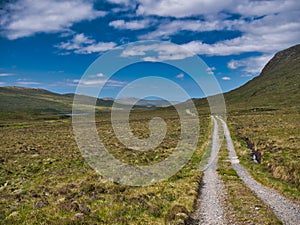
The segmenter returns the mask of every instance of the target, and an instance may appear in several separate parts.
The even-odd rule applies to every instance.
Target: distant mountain
[[[67,114],[71,113],[72,109],[74,94],[61,94],[55,93],[42,89],[32,88],[28,88],[16,86],[11,86],[9,87],[0,87],[0,111],[4,112],[25,111],[33,112],[38,113]],[[111,107],[113,103],[113,100],[96,99],[88,96],[80,96],[82,100],[82,98],[89,104],[94,102],[96,100],[96,106]]]
[[[279,110],[300,112],[300,44],[299,44],[279,52],[274,55],[274,56],[264,67],[260,75],[251,80],[244,85],[238,88],[223,94],[226,102],[227,111],[231,112],[236,111],[266,111]],[[199,109],[208,110],[208,101],[203,97],[202,99],[193,99],[194,103]]]
[[[116,99],[115,101],[120,104],[126,105],[130,105],[135,104],[135,107],[148,107],[146,108],[155,107],[166,107],[172,105],[180,103],[175,101],[170,101],[170,102],[166,100],[160,99],[140,99],[132,97],[128,97],[126,98]]]
[[[274,110],[278,109],[299,110],[300,104],[300,44],[298,44],[285,50],[278,52],[264,67],[260,75],[256,77],[241,87],[229,92],[224,95],[229,109],[242,109],[240,108],[256,110]]]
[[[256,77],[244,85],[234,90],[224,94],[227,106],[229,111],[254,110],[252,111],[260,110],[264,111],[273,110],[293,110],[300,113],[300,44],[277,53],[266,65],[263,69],[260,75]],[[58,94],[42,89],[28,88],[14,86],[10,87],[0,87],[0,111],[28,111],[40,113],[70,113],[72,110],[72,106],[74,94]],[[136,107],[150,108],[153,107],[162,107],[170,105],[169,101],[161,100],[150,100],[144,99],[138,101]],[[97,106],[110,107],[114,104],[114,100],[109,98],[97,99]],[[138,100],[134,98],[116,100],[119,107],[126,107],[127,104]],[[197,107],[207,109],[207,99],[193,99]],[[95,101],[93,97],[81,96],[88,101]]]
[[[75,95],[71,93],[65,94],[61,94],[55,93],[42,89],[32,88],[28,88],[16,86],[10,86],[8,87],[0,87],[0,112],[7,112],[24,111],[38,113],[63,114],[70,114],[72,110],[73,99]],[[161,107],[170,105],[169,101],[161,100],[140,100],[132,98],[122,99],[116,101],[115,106],[119,108],[127,107],[133,102],[138,102],[135,104],[135,108]],[[96,99],[92,97],[82,95],[79,98],[88,104],[93,104],[96,100],[96,106],[103,107],[112,107],[114,103],[114,99],[106,97],[102,99]]]
[[[0,111],[26,111],[50,113],[59,113],[70,112],[73,99],[73,95],[63,95],[55,93],[42,89],[31,88],[27,88],[15,86],[9,87],[0,87]]]

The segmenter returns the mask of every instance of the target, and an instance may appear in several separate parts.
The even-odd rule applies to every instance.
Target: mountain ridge
[[[275,54],[273,58],[266,64],[259,76],[256,77],[240,87],[224,94],[229,109],[234,109],[242,108],[247,109],[251,108],[280,109],[287,106],[293,107],[299,109],[298,105],[300,97],[300,44],[298,44]]]
[[[298,44],[275,54],[273,58],[267,63],[259,75],[240,87],[231,91],[224,93],[224,97],[229,111],[244,110],[277,110],[285,107],[289,107],[293,110],[299,111],[300,87],[300,44]],[[71,93],[61,94],[38,88],[28,88],[17,86],[8,86],[6,87],[0,87],[0,111],[28,110],[32,110],[37,112],[70,113],[72,109],[73,98],[75,94]],[[163,107],[166,101],[162,101],[140,100],[140,107]],[[96,105],[99,106],[110,107],[114,104],[114,99],[104,99],[98,98]],[[204,107],[208,105],[205,97],[201,99],[192,99],[198,107]],[[85,98],[94,101],[94,97],[85,96]]]

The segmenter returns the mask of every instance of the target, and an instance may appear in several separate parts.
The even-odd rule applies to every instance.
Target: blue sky
[[[0,2],[0,86],[7,86],[14,85],[37,88],[42,88],[61,93],[74,92],[81,77],[89,66],[100,56],[106,52],[118,46],[133,42],[146,40],[167,41],[177,44],[199,55],[209,67],[208,74],[215,76],[224,92],[236,88],[258,75],[262,68],[274,54],[278,51],[299,43],[300,37],[300,5],[298,0],[269,0],[265,1],[241,0],[163,0],[159,1],[149,0],[101,0],[97,1],[87,0],[14,0]],[[158,70],[162,70],[166,76],[190,90],[191,97],[203,97],[201,91],[195,91],[187,75],[175,69],[165,67],[160,69],[159,63],[148,62],[138,67],[126,69],[115,76],[112,81],[106,84],[106,91],[101,95],[114,97],[118,91],[135,79],[147,75],[146,71],[155,64]],[[99,81],[104,80],[106,76],[98,76]],[[95,85],[89,82],[85,85]]]

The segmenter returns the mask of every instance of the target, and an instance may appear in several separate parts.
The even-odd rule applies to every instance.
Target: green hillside
[[[277,109],[299,112],[300,100],[300,45],[296,45],[285,50],[278,52],[266,65],[259,76],[255,77],[255,78],[239,88],[225,94],[226,103],[229,111],[234,110],[234,111],[241,110],[279,110]]]
[[[299,161],[300,149],[300,137],[299,139],[300,128],[300,45],[296,45],[285,50],[278,52],[266,65],[259,76],[237,89],[225,94],[226,103],[228,111],[228,123],[230,127],[237,153],[241,162],[248,170],[254,178],[265,185],[275,189],[284,195],[300,203],[300,173],[299,175],[300,167]],[[261,164],[254,163],[250,155],[250,149],[261,155]]]
[[[59,118],[65,114],[69,114],[72,113],[72,107],[74,96],[75,94],[70,93],[68,94],[60,94],[51,92],[43,89],[33,88],[28,88],[16,86],[11,86],[7,87],[0,87],[0,120],[19,120],[54,119]],[[96,110],[102,111],[111,108],[113,105],[118,108],[123,108],[130,107],[125,100],[122,104],[122,101],[114,103],[113,99],[98,99],[88,96],[81,95],[76,99],[80,99],[80,104],[90,105],[94,105],[96,100]],[[150,108],[162,106],[167,101],[149,100],[141,100],[133,107],[138,108]]]
[[[239,88],[224,94],[228,111],[268,111],[282,109],[290,111],[299,112],[300,102],[300,45],[297,45],[279,52],[270,60],[262,71],[260,75]],[[41,89],[18,87],[15,86],[11,87],[0,87],[0,112],[8,112],[23,111],[39,113],[48,113],[52,114],[63,113],[70,113],[72,109],[72,105],[74,94],[59,94]],[[113,101],[111,100],[97,99],[97,106],[112,107]],[[206,108],[208,102],[204,99],[193,99],[196,105],[200,108]]]
[[[49,113],[62,113],[71,111],[71,106],[73,99],[73,95],[62,95],[44,90],[43,89],[27,88],[14,86],[10,87],[0,87],[0,111],[30,111],[38,113],[40,112]]]
[[[199,170],[199,166],[211,146],[212,125],[209,114],[207,99],[193,99],[200,112],[199,121],[201,126],[198,146],[189,162],[177,173],[166,181],[147,186],[133,187],[109,181],[94,171],[84,159],[76,142],[72,127],[72,119],[59,119],[62,113],[71,112],[74,94],[61,95],[44,90],[18,87],[1,87],[0,92],[0,177],[0,224],[154,224],[184,224],[184,220],[189,221],[189,215],[195,210],[197,197],[203,182],[203,172]],[[294,201],[300,203],[300,165],[299,161],[300,151],[300,132],[299,93],[299,45],[276,54],[259,76],[238,89],[225,94],[227,106],[229,110],[227,121],[240,162],[254,178],[266,186],[273,188]],[[134,165],[149,165],[163,160],[173,153],[182,132],[180,118],[175,109],[171,107],[161,108],[133,110],[130,116],[130,127],[135,136],[142,139],[150,136],[149,122],[156,117],[162,117],[166,123],[168,133],[158,147],[150,151],[131,150],[118,139],[112,126],[110,111],[104,110],[96,116],[96,127],[100,139],[111,154],[122,162]],[[275,217],[259,199],[248,189],[236,175],[227,159],[226,143],[221,148],[218,171],[229,194],[225,198],[226,209],[236,216],[232,223],[245,223],[258,218],[260,222],[250,222],[257,224],[277,224]],[[98,98],[97,105],[103,105],[98,109],[108,109],[114,101]],[[261,154],[261,163],[254,163],[250,154],[250,147]],[[95,101],[92,97],[80,96],[89,102]]]

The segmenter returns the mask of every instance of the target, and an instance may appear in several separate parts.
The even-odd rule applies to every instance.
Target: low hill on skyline
[[[235,110],[242,109],[246,110],[250,109],[265,110],[274,110],[281,109],[299,111],[300,101],[300,44],[294,46],[279,52],[265,65],[260,75],[256,77],[242,86],[225,94],[226,103],[230,111],[231,110]]]
[[[300,44],[279,52],[266,64],[260,75],[238,88],[224,94],[228,111],[243,111],[260,110],[265,111],[282,109],[287,110],[299,111],[300,99]],[[38,113],[50,113],[55,114],[71,113],[74,94],[60,94],[37,88],[29,88],[13,86],[7,87],[0,87],[0,111],[4,112],[23,111],[28,111]],[[165,101],[159,101],[141,100],[139,107],[157,107],[164,106]],[[113,99],[97,99],[97,106],[104,107],[111,107],[113,103]],[[207,106],[207,99],[192,99],[198,107],[203,107]],[[94,101],[92,97],[84,96],[90,100]]]

